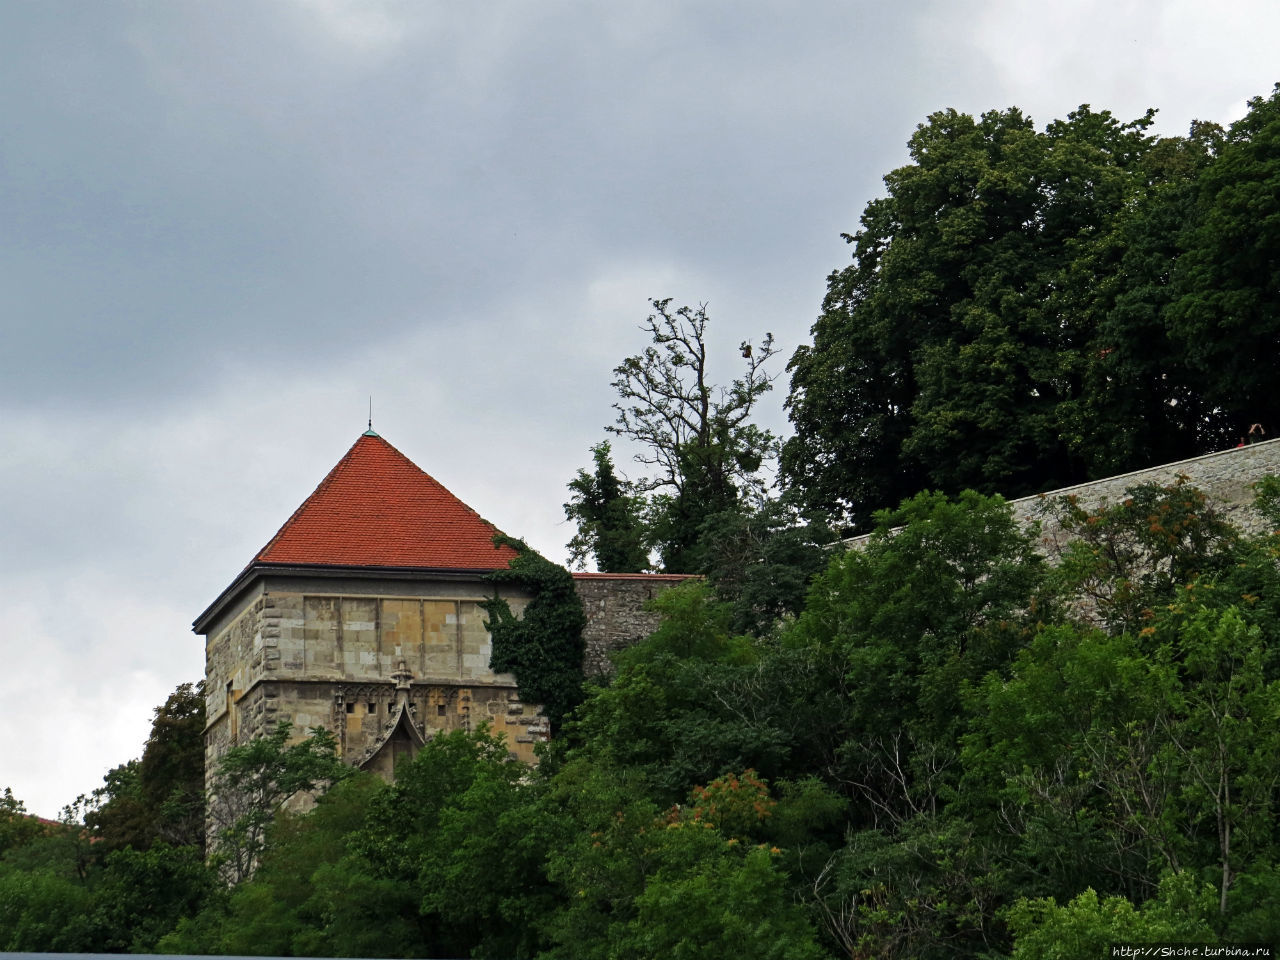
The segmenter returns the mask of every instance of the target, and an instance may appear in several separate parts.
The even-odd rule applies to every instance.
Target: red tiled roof
[[[505,568],[516,555],[510,547],[495,548],[492,539],[497,530],[381,437],[371,432],[362,435],[313,492],[254,559],[252,563],[478,570]]]

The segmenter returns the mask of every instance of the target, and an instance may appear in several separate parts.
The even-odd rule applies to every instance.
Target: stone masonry
[[[206,664],[207,717],[206,763],[209,770],[229,747],[272,732],[281,718],[290,720],[298,737],[316,725],[335,733],[343,759],[388,775],[401,752],[393,746],[375,756],[391,735],[404,687],[409,719],[422,739],[456,729],[473,729],[483,720],[506,737],[512,753],[524,761],[533,761],[533,745],[547,736],[547,724],[538,706],[522,703],[513,676],[489,670],[491,642],[478,601],[485,595],[476,584],[418,584],[411,595],[381,595],[388,585],[347,583],[265,583],[208,633]],[[525,598],[507,597],[514,611],[522,609]],[[412,682],[397,683],[399,676],[412,677]]]
[[[1041,544],[1049,548],[1059,541],[1061,531],[1045,513],[1052,501],[1075,496],[1082,507],[1092,509],[1122,500],[1127,489],[1145,484],[1171,485],[1183,477],[1191,485],[1201,490],[1229,521],[1249,534],[1263,529],[1264,520],[1252,507],[1255,483],[1264,476],[1280,474],[1280,439],[1229,449],[1009,501],[1015,517],[1022,523],[1041,522]],[[856,549],[870,538],[866,534],[843,541],[844,547]]]
[[[573,577],[587,620],[584,636],[585,643],[584,672],[588,678],[599,678],[611,672],[611,654],[636,642],[658,628],[659,615],[646,608],[647,603],[665,589],[697,577],[690,575],[664,574],[634,574],[574,573]]]
[[[1255,483],[1264,476],[1280,474],[1280,438],[1208,454],[1011,501],[1014,514],[1022,523],[1041,520],[1041,541],[1047,547],[1059,540],[1060,530],[1043,514],[1048,501],[1075,496],[1084,509],[1095,509],[1105,504],[1120,502],[1128,489],[1145,484],[1171,485],[1181,479],[1202,491],[1227,519],[1247,533],[1257,533],[1263,528],[1263,519],[1252,507]]]

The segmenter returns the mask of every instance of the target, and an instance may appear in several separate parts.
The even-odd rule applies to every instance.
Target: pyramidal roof
[[[371,430],[362,435],[250,564],[314,565],[487,571],[507,567],[516,554],[509,546],[495,547],[492,540],[497,530],[379,435]]]

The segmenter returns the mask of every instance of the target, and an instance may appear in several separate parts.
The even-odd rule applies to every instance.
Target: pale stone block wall
[[[493,588],[478,583],[417,581],[407,592],[404,581],[368,579],[305,579],[267,576],[255,583],[212,626],[206,641],[206,771],[211,775],[219,758],[232,746],[272,732],[281,720],[289,719],[298,740],[317,725],[335,733],[343,759],[355,765],[366,761],[387,735],[398,702],[395,675],[403,668],[413,677],[408,696],[412,718],[425,738],[456,729],[474,730],[483,721],[504,737],[516,758],[533,763],[535,745],[550,736],[540,705],[523,703],[513,675],[491,671],[492,641],[479,603]],[[644,607],[659,592],[690,578],[685,576],[587,574],[574,577],[586,614],[584,671],[590,676],[603,676],[610,670],[609,653],[645,637],[658,626],[659,616]],[[390,778],[395,752],[377,755],[378,772]],[[506,598],[514,614],[521,615],[529,600],[517,594]]]
[[[289,719],[299,740],[314,726],[324,726],[337,736],[343,758],[353,764],[365,761],[386,734],[397,701],[394,675],[403,667],[413,678],[408,700],[422,735],[457,729],[471,730],[486,719],[494,732],[503,734],[514,756],[532,763],[534,744],[547,738],[548,726],[539,706],[521,702],[514,676],[489,670],[492,643],[477,597],[383,597],[258,589],[240,601],[241,609],[208,638],[206,660],[206,770],[212,772],[219,757],[231,746],[272,732],[280,720]],[[527,598],[509,596],[508,603],[517,615],[525,608]]]
[[[1264,528],[1263,518],[1251,507],[1255,496],[1254,486],[1263,476],[1280,475],[1280,439],[1217,452],[1186,460],[1150,468],[1011,501],[1015,517],[1024,524],[1038,519],[1041,523],[1041,542],[1047,549],[1061,540],[1061,530],[1046,514],[1047,502],[1074,496],[1083,509],[1096,509],[1102,505],[1121,501],[1129,488],[1151,483],[1170,486],[1184,476],[1189,484],[1201,490],[1225,518],[1247,533],[1258,533]]]
[[[1227,519],[1247,533],[1255,533],[1264,529],[1264,519],[1251,507],[1255,494],[1254,485],[1265,476],[1280,475],[1280,439],[1217,452],[1010,501],[1015,517],[1022,523],[1041,522],[1041,545],[1050,548],[1062,539],[1061,529],[1045,514],[1054,501],[1074,496],[1083,509],[1096,509],[1105,504],[1120,502],[1128,489],[1146,484],[1170,485],[1185,477],[1188,483],[1202,491]],[[857,549],[869,539],[869,535],[862,535],[840,542],[844,548]]]

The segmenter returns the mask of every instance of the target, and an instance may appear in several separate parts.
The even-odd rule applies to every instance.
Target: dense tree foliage
[[[58,824],[30,817],[7,789],[0,801],[0,950],[80,952],[153,952],[159,939],[201,906],[216,887],[213,873],[204,863],[203,698],[197,686],[183,684],[158,708],[142,758],[114,768],[106,775],[104,787],[66,807]]]
[[[615,472],[609,442],[603,441],[592,448],[594,469],[591,474],[581,469],[569,484],[570,500],[564,506],[566,518],[577,524],[578,532],[569,543],[571,562],[583,567],[588,557],[594,558],[597,571],[616,573],[642,572],[648,565],[647,534],[642,519],[643,501]]]
[[[1280,93],[1253,102],[1249,114],[1226,132],[1198,123],[1187,138],[1158,138],[1148,132],[1152,114],[1126,124],[1086,106],[1040,131],[1016,108],[972,117],[949,110],[932,115],[910,140],[911,164],[886,175],[887,196],[869,203],[851,243],[854,263],[833,273],[811,343],[791,358],[790,414],[797,433],[783,446],[783,475],[810,503],[835,511],[856,524],[926,485],[956,494],[966,487],[1017,496],[1228,446],[1259,422],[1268,430],[1280,425],[1266,362],[1276,342],[1276,198],[1280,172]]]
[[[292,725],[285,719],[267,735],[229,748],[223,755],[211,780],[208,809],[215,842],[211,860],[230,883],[240,882],[252,874],[264,848],[268,828],[285,804],[295,797],[322,790],[350,775],[350,769],[336,756],[336,737],[323,727],[313,727],[306,738],[292,743]]]
[[[1280,430],[1280,407],[1268,363],[1280,333],[1280,185],[1280,88],[1279,84],[1269,98],[1252,100],[1248,114],[1230,128],[1214,157],[1196,180],[1193,200],[1179,237],[1180,255],[1173,270],[1173,299],[1167,312],[1171,335],[1210,404],[1228,415],[1230,425],[1242,436],[1252,422],[1260,422],[1270,431]]]
[[[26,810],[24,803],[13,795],[11,788],[5,787],[0,799],[0,857],[10,850],[23,847],[47,832],[47,826]]]
[[[180,685],[154,713],[153,725],[141,758],[112,769],[106,776],[104,786],[95,792],[95,808],[87,812],[85,820],[104,852],[131,846],[140,851],[159,839],[174,846],[195,846],[203,850],[205,841],[205,794],[203,732],[205,723],[204,685],[187,683]]]

